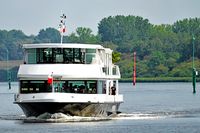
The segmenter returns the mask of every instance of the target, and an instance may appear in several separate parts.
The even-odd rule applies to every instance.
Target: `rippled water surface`
[[[200,132],[200,88],[199,90],[200,84],[197,84],[197,91],[196,95],[192,94],[192,87],[191,83],[138,83],[134,88],[131,83],[120,83],[120,91],[124,96],[124,103],[120,105],[120,110],[122,113],[115,117],[105,118],[86,118],[66,116],[62,114],[53,114],[52,118],[48,121],[44,123],[40,123],[34,118],[26,118],[21,110],[17,105],[13,104],[14,97],[14,93],[17,91],[18,85],[17,83],[12,83],[12,89],[8,90],[7,83],[0,83],[0,132],[9,133],[13,132],[20,133],[24,132],[27,133],[47,133],[64,132],[75,133],[79,132],[88,133],[127,133],[131,132],[136,133],[167,133],[171,132],[190,133],[196,133]]]

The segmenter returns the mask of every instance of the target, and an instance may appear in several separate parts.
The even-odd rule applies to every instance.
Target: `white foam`
[[[29,117],[24,119],[23,121],[29,123],[33,123],[42,122],[40,123],[46,122],[57,123],[72,122],[84,122],[99,121],[104,121],[111,120],[111,118],[107,117],[86,117],[76,116],[72,116],[61,113],[49,114],[50,113],[45,113],[37,117]]]
[[[169,114],[165,112],[166,113],[145,113],[136,112],[132,113],[122,113],[114,115],[112,115],[109,117],[90,117],[72,116],[65,114],[61,113],[57,113],[53,114],[47,113],[41,114],[40,116],[36,117],[25,117],[24,115],[16,116],[10,116],[4,115],[6,116],[1,115],[0,118],[0,119],[9,120],[22,120],[26,123],[44,123],[48,122],[53,123],[57,123],[74,122],[90,122],[99,121],[116,120],[134,120],[151,119],[159,119],[168,117],[172,117],[175,115],[169,115]]]
[[[151,114],[137,113],[133,113],[129,114],[125,113],[121,113],[119,114],[115,117],[111,118],[114,119],[119,119],[124,120],[122,119],[129,120],[133,120],[148,119],[155,119],[164,118],[164,116],[159,116]]]

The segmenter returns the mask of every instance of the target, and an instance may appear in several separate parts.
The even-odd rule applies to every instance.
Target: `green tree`
[[[161,64],[155,67],[155,77],[159,77],[168,75],[168,69],[169,71],[168,67],[167,67],[162,64]]]
[[[120,59],[121,53],[114,51],[112,54],[112,62],[115,63],[119,62],[121,58]]]
[[[89,28],[79,27],[76,29],[76,33],[73,33],[68,36],[68,40],[67,40],[68,42],[81,43],[100,43],[100,37],[101,36],[97,35],[96,36],[92,34],[92,30]]]
[[[160,66],[159,65],[164,63],[166,59],[165,54],[159,51],[156,51],[152,52],[148,58],[149,60],[148,65],[150,69],[154,69],[156,66]]]
[[[150,29],[152,25],[150,24],[148,20],[138,16],[127,16],[117,15],[117,16],[105,18],[101,20],[98,26],[98,31],[102,38],[102,41],[105,42],[105,41],[112,42],[118,45],[122,45],[125,42],[129,40],[136,40],[140,39],[144,40],[149,37]]]
[[[181,20],[180,20],[174,23],[173,26],[173,31],[176,33],[189,33],[191,35],[199,35],[200,33],[200,25],[199,27],[200,22],[200,18],[193,18],[187,19],[188,18]]]
[[[39,34],[36,36],[36,42],[35,40],[36,43],[40,42],[45,43],[60,43],[60,38],[61,40],[60,33],[57,29],[51,28],[47,28],[45,29],[40,30]]]

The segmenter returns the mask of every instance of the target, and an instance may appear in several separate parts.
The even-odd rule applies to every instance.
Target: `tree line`
[[[139,16],[127,16],[120,15],[116,16],[112,16],[104,18],[99,22],[98,27],[98,32],[95,36],[90,28],[82,27],[78,27],[76,31],[66,36],[64,36],[63,41],[65,43],[76,43],[101,44],[106,47],[109,47],[114,50],[114,55],[113,53],[114,60],[120,67],[122,78],[132,78],[133,56],[133,51],[137,52],[137,77],[187,77],[191,76],[192,72],[192,67],[191,63],[192,59],[192,44],[195,43],[195,64],[198,71],[200,70],[200,64],[199,60],[200,56],[200,35],[200,18],[188,18],[181,20],[176,21],[175,23],[170,25],[168,24],[155,25],[150,23],[148,19],[145,19]],[[9,55],[8,58],[11,60],[22,60],[23,56],[23,51],[20,44],[29,43],[60,43],[60,35],[59,31],[53,28],[47,28],[39,31],[38,35],[34,35],[26,36],[22,31],[18,30],[14,30],[8,31],[4,30],[0,30],[0,61],[6,60],[7,56],[7,50]],[[0,71],[1,74],[0,81],[6,80],[6,73],[4,69]],[[17,69],[16,68],[11,71],[16,74]]]

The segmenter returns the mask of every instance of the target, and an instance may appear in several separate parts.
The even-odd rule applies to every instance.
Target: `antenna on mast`
[[[63,35],[66,31],[65,21],[66,19],[66,15],[64,13],[60,13],[63,15],[60,16],[60,20],[59,29],[61,37],[61,45],[63,41]]]

